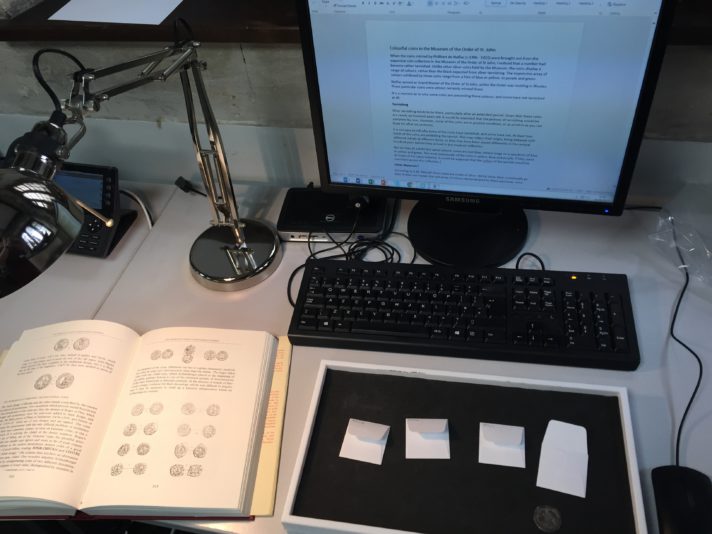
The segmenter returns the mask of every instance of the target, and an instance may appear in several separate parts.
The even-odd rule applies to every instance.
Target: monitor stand
[[[408,221],[408,234],[417,253],[432,263],[472,268],[500,266],[513,258],[522,248],[526,240],[528,228],[526,215],[521,208],[501,205],[462,204],[441,202],[421,201],[414,206]]]

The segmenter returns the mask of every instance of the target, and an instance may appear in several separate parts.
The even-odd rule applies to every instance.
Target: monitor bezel
[[[331,181],[314,45],[308,0],[296,0],[303,56],[321,187],[327,192],[344,193],[355,195],[375,195],[401,199],[436,200],[464,204],[501,204],[530,209],[611,215],[619,215],[623,212],[643,138],[648,117],[661,67],[666,46],[666,39],[672,24],[674,0],[661,0],[661,5],[641,88],[614,196],[613,202],[595,202],[570,199],[552,199],[507,195],[499,195],[446,191],[430,191],[362,184],[346,184]]]

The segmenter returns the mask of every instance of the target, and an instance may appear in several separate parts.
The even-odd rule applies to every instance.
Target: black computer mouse
[[[707,475],[691,468],[671,465],[654,468],[652,472],[652,479],[656,504],[660,534],[712,534],[712,483]]]

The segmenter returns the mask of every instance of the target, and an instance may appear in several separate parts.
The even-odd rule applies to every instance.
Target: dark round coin
[[[561,527],[561,515],[558,509],[547,505],[539,505],[534,509],[533,521],[539,530],[546,533],[556,533]]]

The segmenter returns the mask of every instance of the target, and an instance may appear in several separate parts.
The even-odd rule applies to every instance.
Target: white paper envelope
[[[480,423],[479,438],[479,463],[525,468],[525,436],[523,427],[490,423]]]
[[[406,427],[406,448],[405,457],[411,459],[450,459],[449,433],[448,419],[433,419],[407,418],[405,423]]]
[[[586,491],[588,464],[587,433],[584,427],[555,420],[551,420],[548,424],[542,444],[536,485],[541,487],[585,498]]]
[[[339,455],[341,457],[381,465],[389,432],[390,426],[350,418]]]

